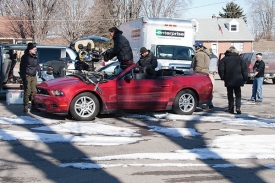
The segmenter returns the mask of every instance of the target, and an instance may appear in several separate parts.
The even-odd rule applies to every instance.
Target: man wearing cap
[[[107,61],[111,59],[116,56],[117,56],[118,61],[123,62],[132,62],[133,60],[133,56],[132,49],[131,49],[129,41],[122,35],[123,33],[122,31],[115,27],[113,27],[109,29],[110,34],[113,39],[114,43],[114,47],[110,49],[107,50],[105,54],[108,56],[104,57],[104,60]]]
[[[20,76],[23,82],[24,92],[24,97],[23,102],[24,108],[24,112],[28,112],[28,107],[29,99],[30,95],[32,100],[32,94],[37,92],[36,88],[37,80],[36,74],[38,73],[38,76],[41,77],[41,70],[36,53],[37,51],[36,44],[34,43],[28,43],[27,48],[24,53],[24,54],[21,59],[20,66]],[[34,107],[32,104],[32,108]]]
[[[195,49],[195,54],[193,58],[193,60],[191,66],[191,70],[193,70],[199,72],[203,72],[209,74],[210,55],[210,51],[205,47],[204,47],[202,42],[196,42],[195,45],[193,45]],[[208,104],[208,108],[211,109],[214,107],[211,99]]]
[[[202,42],[196,42],[194,46],[195,48],[195,54],[193,58],[193,61],[191,67],[194,71],[203,72],[208,74],[209,72],[209,66],[210,60],[209,55],[210,57],[210,51],[205,47],[204,47]]]
[[[140,50],[141,57],[140,58],[136,65],[138,65],[136,66],[142,70],[146,71],[146,73],[150,75],[154,75],[155,73],[155,68],[156,68],[158,64],[157,65],[157,60],[153,53],[149,50],[148,50],[144,47],[143,46]]]

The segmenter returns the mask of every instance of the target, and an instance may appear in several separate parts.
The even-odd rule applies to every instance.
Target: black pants
[[[234,90],[236,101],[236,109],[240,109],[241,105],[241,87],[239,86],[237,87],[227,87],[227,91],[228,103],[229,109],[233,109],[234,107],[234,99],[233,92]]]

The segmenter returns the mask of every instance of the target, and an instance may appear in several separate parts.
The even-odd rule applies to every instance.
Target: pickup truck
[[[262,59],[265,63],[265,74],[264,79],[266,80],[271,79],[274,85],[275,83],[275,52],[263,52],[262,55]],[[256,61],[256,52],[247,52],[239,54],[241,55],[239,56],[242,57],[247,64],[248,68],[248,77],[251,78],[252,78],[253,74],[254,74],[253,69],[253,67]]]
[[[8,89],[20,89],[20,85],[19,68],[19,63],[24,52],[28,45],[24,44],[0,44],[0,95],[4,95]],[[75,52],[71,49],[70,48],[65,46],[49,45],[37,45],[37,53],[39,60],[39,62],[41,66],[46,62],[54,60],[58,60],[61,58],[65,58],[70,62],[74,62],[77,56]],[[43,81],[39,77],[38,82],[38,83]]]

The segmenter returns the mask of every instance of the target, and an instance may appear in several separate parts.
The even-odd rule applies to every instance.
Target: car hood
[[[46,81],[43,82],[37,85],[39,88],[39,86],[45,88],[49,88],[62,89],[69,86],[74,85],[78,83],[83,83],[83,82],[80,78],[73,76],[64,76],[66,77],[61,77],[54,79]]]

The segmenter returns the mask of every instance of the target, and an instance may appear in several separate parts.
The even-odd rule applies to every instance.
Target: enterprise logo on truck
[[[183,31],[176,31],[166,30],[162,30],[156,29],[156,35],[159,36],[166,36],[179,37],[183,37],[185,36],[185,32]]]

